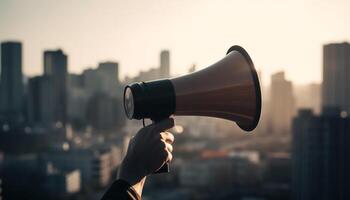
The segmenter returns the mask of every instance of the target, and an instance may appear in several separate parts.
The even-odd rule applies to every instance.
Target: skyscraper
[[[160,57],[160,77],[163,78],[168,78],[170,75],[170,52],[167,50],[163,50],[162,52],[161,50]]]
[[[1,91],[0,100],[0,111],[7,119],[12,120],[18,121],[22,116],[23,83],[22,80],[22,44],[19,42],[2,42],[1,45],[1,84],[0,93]]]
[[[55,122],[59,125],[65,125],[66,121],[67,105],[67,57],[62,50],[58,49],[60,50],[46,51],[44,53],[44,75],[50,77],[53,83],[52,96],[53,94],[53,117]]]
[[[291,81],[286,81],[284,72],[279,72],[271,75],[271,82],[270,101],[271,107],[270,105],[271,128],[274,133],[281,133],[290,131],[291,123],[295,110],[295,102],[294,98],[292,85]]]
[[[337,43],[324,45],[323,50],[323,79],[322,102],[322,107],[337,107],[349,113],[350,113],[350,83],[349,85],[350,77],[350,44],[345,42],[343,43]]]
[[[334,199],[341,200],[345,200],[350,199],[350,156],[349,158],[350,150],[350,135],[348,134],[350,130],[350,118],[344,116],[340,110],[332,109],[319,116],[314,115],[311,110],[301,110],[293,123],[293,142],[292,146],[293,168],[293,195],[295,200],[315,200],[313,199],[326,200]]]

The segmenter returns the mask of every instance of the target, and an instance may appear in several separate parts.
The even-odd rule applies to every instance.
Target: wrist
[[[146,179],[146,174],[142,168],[143,167],[139,165],[130,161],[126,156],[120,166],[120,167],[117,178],[128,182],[141,197],[143,187]]]

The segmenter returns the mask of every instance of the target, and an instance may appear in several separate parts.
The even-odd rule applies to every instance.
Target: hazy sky
[[[23,42],[24,48],[24,58],[23,62],[25,74],[30,75],[40,74],[42,70],[42,54],[44,49],[62,48],[69,55],[69,72],[79,72],[88,67],[95,67],[99,61],[114,60],[120,63],[121,79],[126,75],[135,75],[140,70],[145,70],[151,67],[158,66],[158,57],[161,49],[169,49],[171,53],[172,74],[184,74],[193,62],[200,68],[204,67],[223,57],[230,46],[236,44],[243,46],[250,54],[257,68],[262,71],[266,83],[270,74],[280,70],[285,70],[288,78],[298,83],[320,82],[321,78],[322,56],[322,44],[330,42],[350,41],[350,0],[344,0],[223,0],[72,0],[0,0],[0,41],[9,40],[19,40]]]

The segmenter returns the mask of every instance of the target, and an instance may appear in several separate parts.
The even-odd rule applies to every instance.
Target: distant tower
[[[44,51],[44,75],[51,77],[53,84],[53,117],[55,122],[64,126],[66,122],[67,110],[67,57],[62,50],[55,50],[51,51]]]
[[[12,120],[18,121],[22,116],[23,85],[22,78],[22,44],[19,42],[2,42],[1,45],[1,67],[0,71],[1,73],[1,84],[0,93],[1,91],[0,100],[0,111],[7,119]]]
[[[350,80],[350,44],[345,42],[343,43],[337,43],[324,45],[323,50],[323,77],[322,100],[322,107],[337,107],[346,112],[350,114],[350,88],[349,84]]]
[[[161,50],[160,57],[160,74],[161,78],[168,78],[170,75],[170,52],[167,50],[163,50],[162,52]]]
[[[271,127],[274,133],[280,133],[289,132],[290,130],[292,118],[294,114],[295,110],[295,102],[293,94],[292,84],[291,81],[287,81],[285,78],[284,72],[279,72],[272,75],[271,78],[270,105],[271,104],[270,108],[271,108],[270,112],[271,120]]]

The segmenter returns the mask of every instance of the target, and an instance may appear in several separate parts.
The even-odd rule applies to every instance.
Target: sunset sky
[[[265,85],[269,81],[268,77],[273,73],[280,70],[286,70],[287,78],[299,84],[321,81],[322,53],[322,45],[331,42],[350,41],[350,0],[344,0],[235,0],[79,0],[0,0],[0,41],[13,40],[23,41],[24,67],[24,73],[31,76],[42,73],[42,54],[45,49],[61,48],[69,55],[69,72],[79,72],[88,67],[95,67],[99,61],[114,60],[120,63],[120,79],[127,75],[136,75],[138,71],[157,66],[160,49],[169,49],[171,53],[172,74],[181,74],[186,73],[189,67],[195,62],[199,68],[207,66],[223,57],[230,46],[236,44],[243,46],[250,54],[257,68],[261,71]]]

